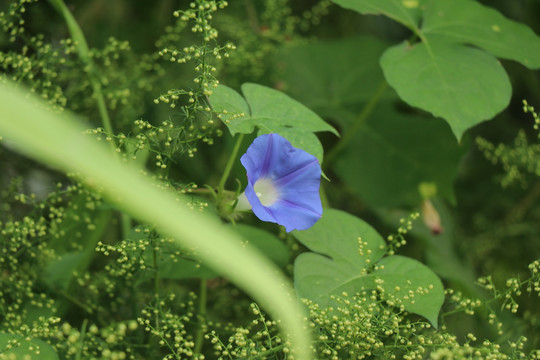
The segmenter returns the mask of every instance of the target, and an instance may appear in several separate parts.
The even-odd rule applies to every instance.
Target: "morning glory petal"
[[[277,134],[265,134],[256,138],[242,157],[241,162],[247,171],[248,183],[245,191],[245,195],[252,207],[252,210],[258,218],[264,221],[273,222],[285,226],[287,232],[294,230],[304,230],[314,225],[322,215],[322,208],[319,193],[321,169],[317,159],[312,155],[291,145],[289,141]],[[257,189],[271,189],[272,193],[268,194],[257,193]],[[259,180],[263,186],[255,186]],[[276,200],[268,204],[268,198]],[[261,203],[261,199],[265,204]]]

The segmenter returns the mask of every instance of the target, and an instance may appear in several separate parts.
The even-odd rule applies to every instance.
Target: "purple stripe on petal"
[[[262,164],[262,167],[260,177],[265,177],[271,169],[271,166],[274,144],[273,134],[269,134],[268,137],[267,146],[264,160]]]
[[[319,173],[319,178],[321,172],[319,164],[317,159],[316,159],[299,167],[292,170],[290,173],[283,175],[276,179],[276,185],[281,188],[287,186],[288,183],[295,181],[298,177],[307,172],[311,170]],[[320,177],[319,180],[320,183]],[[315,175],[317,174],[312,174]]]

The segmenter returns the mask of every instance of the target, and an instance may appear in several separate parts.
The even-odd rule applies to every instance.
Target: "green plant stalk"
[[[73,41],[75,42],[78,55],[81,60],[88,68],[88,76],[93,92],[101,119],[103,127],[108,134],[114,134],[113,129],[100,84],[95,74],[95,67],[93,63],[87,41],[82,30],[74,17],[62,0],[49,0],[52,5],[64,18]],[[121,213],[121,228],[123,236],[127,237],[131,229],[131,219],[126,213]],[[112,151],[116,153],[117,144],[112,137],[109,143]]]
[[[229,176],[231,171],[234,164],[237,159],[238,152],[242,143],[244,136],[244,134],[239,134],[238,138],[237,136],[236,142],[233,148],[233,150],[229,158],[222,176],[218,185],[218,194],[220,195],[222,194],[224,190],[225,184]]]
[[[0,132],[14,150],[64,172],[74,172],[89,186],[97,188],[106,200],[133,217],[154,225],[163,233],[169,235],[181,246],[192,248],[206,265],[228,278],[242,289],[265,309],[274,319],[279,319],[282,332],[287,335],[296,360],[312,360],[310,345],[311,337],[305,319],[305,310],[294,297],[294,289],[285,275],[267,258],[254,248],[242,245],[242,237],[222,224],[217,217],[191,210],[183,204],[184,198],[177,193],[159,188],[155,182],[140,173],[136,165],[123,163],[102,144],[82,134],[87,127],[81,124],[78,119],[68,113],[54,114],[46,110],[46,105],[36,97],[18,88],[10,82],[0,84]]]
[[[328,168],[328,164],[332,164],[332,162],[339,153],[347,146],[364,124],[366,120],[371,114],[373,110],[377,104],[380,100],[387,86],[387,84],[384,80],[379,86],[369,101],[364,107],[359,115],[356,119],[354,123],[345,131],[344,135],[335,147],[331,149],[324,159],[324,169]]]
[[[89,48],[83,32],[82,31],[76,20],[62,0],[49,0],[52,5],[63,17],[66,23],[73,41],[75,42],[78,55],[81,60],[89,69],[88,74],[102,122],[103,127],[108,134],[113,134],[113,130],[99,81],[98,80],[95,75],[95,68],[91,58]],[[116,150],[116,145],[113,139],[110,142],[113,152]]]
[[[85,318],[83,321],[81,328],[80,336],[79,341],[79,348],[76,355],[75,360],[81,360],[81,359],[86,332],[88,320]]]
[[[281,344],[270,349],[259,353],[255,355],[252,355],[248,357],[244,358],[240,358],[240,360],[246,360],[257,359],[265,357],[269,355],[275,354],[277,352],[285,348],[286,344]]]
[[[153,246],[152,253],[153,257],[154,277],[154,296],[156,303],[156,307],[161,308],[159,298],[160,283],[159,270],[159,266],[157,256],[157,251],[155,246]],[[157,313],[156,312],[155,317],[156,328],[159,330],[160,326],[159,319],[159,314]]]
[[[204,278],[200,278],[200,288],[198,296],[198,325],[195,336],[195,344],[193,352],[193,359],[196,360],[201,351],[202,347],[204,332],[204,326],[206,313],[207,295],[207,280]]]
[[[72,303],[90,315],[93,314],[93,310],[85,304],[81,302],[72,296],[64,290],[59,290],[58,293],[64,297]],[[59,310],[58,314],[62,314]]]

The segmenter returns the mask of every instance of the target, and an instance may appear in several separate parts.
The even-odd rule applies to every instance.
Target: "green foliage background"
[[[1,0],[0,12],[0,357],[31,355],[41,359],[252,358],[286,359],[329,358],[540,358],[540,263],[538,116],[534,112],[540,97],[540,5],[537,1],[409,0],[313,0],[215,1],[161,1],[95,0],[83,2]],[[250,214],[239,216],[230,206],[247,180],[238,159],[256,135],[275,131],[318,158],[325,174],[321,192],[326,215],[313,229],[288,234],[273,224],[263,223]],[[301,309],[294,294],[305,299]],[[304,330],[306,313],[311,331]]]

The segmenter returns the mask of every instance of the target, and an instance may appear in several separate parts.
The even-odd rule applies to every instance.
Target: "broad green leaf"
[[[531,69],[540,69],[540,38],[527,26],[507,18],[494,9],[485,6],[476,1],[466,0],[431,0],[425,6],[422,27],[422,31],[429,39],[431,35],[441,36],[448,41],[474,45],[484,49],[497,57],[517,61]]]
[[[50,345],[43,341],[38,339],[33,339],[27,340],[20,335],[0,333],[0,353],[7,359],[12,359],[23,360],[27,359],[52,360],[58,360],[59,358],[56,352]],[[9,345],[10,349],[6,350]]]
[[[511,85],[507,75],[499,62],[493,57],[484,51],[455,44],[451,44],[440,41],[432,41],[428,44],[420,43],[411,46],[407,42],[388,49],[380,59],[384,74],[388,82],[397,92],[402,99],[411,105],[429,111],[434,115],[445,119],[449,124],[456,137],[460,139],[466,130],[483,121],[490,119],[505,108],[509,103],[511,95]]]
[[[245,126],[257,126],[262,130],[268,132],[272,131],[276,127],[285,127],[298,128],[312,132],[325,131],[329,131],[337,135],[337,131],[323,120],[315,113],[297,101],[291,98],[284,93],[277,90],[256,84],[248,83],[242,85],[242,91],[249,105],[251,112],[251,120],[245,122]]]
[[[454,198],[453,183],[460,160],[468,147],[463,144],[458,144],[447,123],[440,119],[399,112],[390,101],[380,103],[375,109],[372,116],[364,123],[350,143],[336,159],[333,165],[337,174],[350,189],[361,197],[362,201],[372,206],[383,206],[394,207],[419,205],[422,199],[418,191],[419,184],[423,182],[431,182],[437,185],[438,193],[453,202]]]
[[[280,267],[284,267],[288,264],[289,258],[289,252],[285,244],[274,235],[268,232],[249,225],[238,224],[232,229],[239,233],[245,241],[242,242],[243,246],[253,246],[270,259]],[[197,278],[214,278],[220,275],[198,261],[169,256],[170,253],[174,253],[174,248],[169,251],[166,249],[160,252],[159,263],[158,268],[160,277],[170,279]],[[150,260],[152,257],[151,251],[144,255]]]
[[[337,4],[345,8],[353,10],[363,14],[373,14],[377,15],[382,14],[410,28],[416,28],[420,17],[420,7],[426,0],[332,0]]]
[[[242,87],[245,98],[233,90],[225,86],[221,85],[216,88],[210,99],[214,110],[221,112],[221,119],[229,129],[232,135],[239,133],[249,134],[253,132],[256,126],[259,130],[258,134],[278,133],[290,141],[293,146],[300,148],[316,156],[321,164],[323,155],[322,146],[313,132],[324,131],[330,131],[337,135],[337,131],[331,126],[325,122],[315,113],[300,103],[281,92],[261,85],[246,83]],[[226,113],[222,114],[225,109]]]
[[[291,349],[299,360],[311,359],[310,342],[301,307],[288,295],[293,291],[288,280],[271,261],[251,247],[244,247],[239,243],[243,240],[230,229],[224,228],[216,217],[190,210],[185,204],[186,200],[179,194],[164,190],[150,179],[142,175],[137,167],[124,164],[104,145],[83,134],[86,126],[80,123],[76,117],[68,113],[56,114],[47,111],[37,98],[8,82],[0,84],[0,134],[18,151],[59,170],[75,173],[90,186],[99,188],[104,198],[136,219],[153,224],[163,233],[170,236],[183,246],[195,249],[201,260],[214,270],[234,282],[257,301],[274,317],[280,320],[284,333],[290,334]]]
[[[368,36],[362,36],[332,41],[304,44],[284,50],[279,56],[280,68],[284,68],[283,81],[287,92],[323,117],[338,120],[355,116],[358,112],[351,109],[370,100],[385,81],[379,62],[380,57],[389,45],[385,42],[376,38]],[[383,94],[387,97],[396,97],[395,93],[389,91]]]
[[[436,328],[438,314],[444,299],[444,289],[438,277],[426,266],[415,260],[399,256],[383,257],[385,250],[385,244],[381,236],[369,225],[360,219],[339,210],[326,209],[321,220],[308,230],[293,232],[294,236],[313,252],[304,253],[297,257],[294,266],[295,287],[299,297],[311,300],[323,307],[327,307],[332,304],[330,295],[339,295],[345,292],[352,295],[366,289],[374,289],[379,284],[387,294],[400,300],[405,310],[426,317]]]
[[[433,197],[432,201],[440,216],[441,222],[444,229],[442,233],[434,234],[426,225],[417,220],[409,234],[425,246],[425,253],[424,257],[427,264],[435,273],[443,279],[450,282],[453,288],[459,288],[465,293],[467,297],[484,298],[486,294],[482,292],[480,288],[476,285],[477,280],[473,264],[467,263],[463,257],[459,255],[456,249],[456,245],[460,235],[456,232],[455,221],[448,205],[439,199]],[[378,209],[377,212],[378,217],[385,222],[388,227],[393,228],[397,228],[402,225],[399,220],[410,215],[410,210],[384,209]]]
[[[436,327],[438,326],[438,315],[444,301],[444,290],[441,282],[437,275],[428,267],[416,260],[398,255],[382,258],[377,264],[378,269],[369,276],[374,280],[377,279],[385,281],[381,285],[386,292],[399,299],[401,299],[405,309],[410,312],[424,316],[428,320]]]
[[[297,101],[277,90],[256,84],[245,83],[242,87],[245,99],[234,90],[223,85],[217,87],[211,97],[211,102],[214,109],[219,112],[226,110],[227,114],[221,116],[232,135],[239,133],[249,134],[253,132],[256,127],[267,133],[283,127],[296,128],[313,132],[324,131],[330,131],[337,135],[336,130],[324,121],[316,114]],[[245,115],[234,118],[233,114],[243,114]]]

